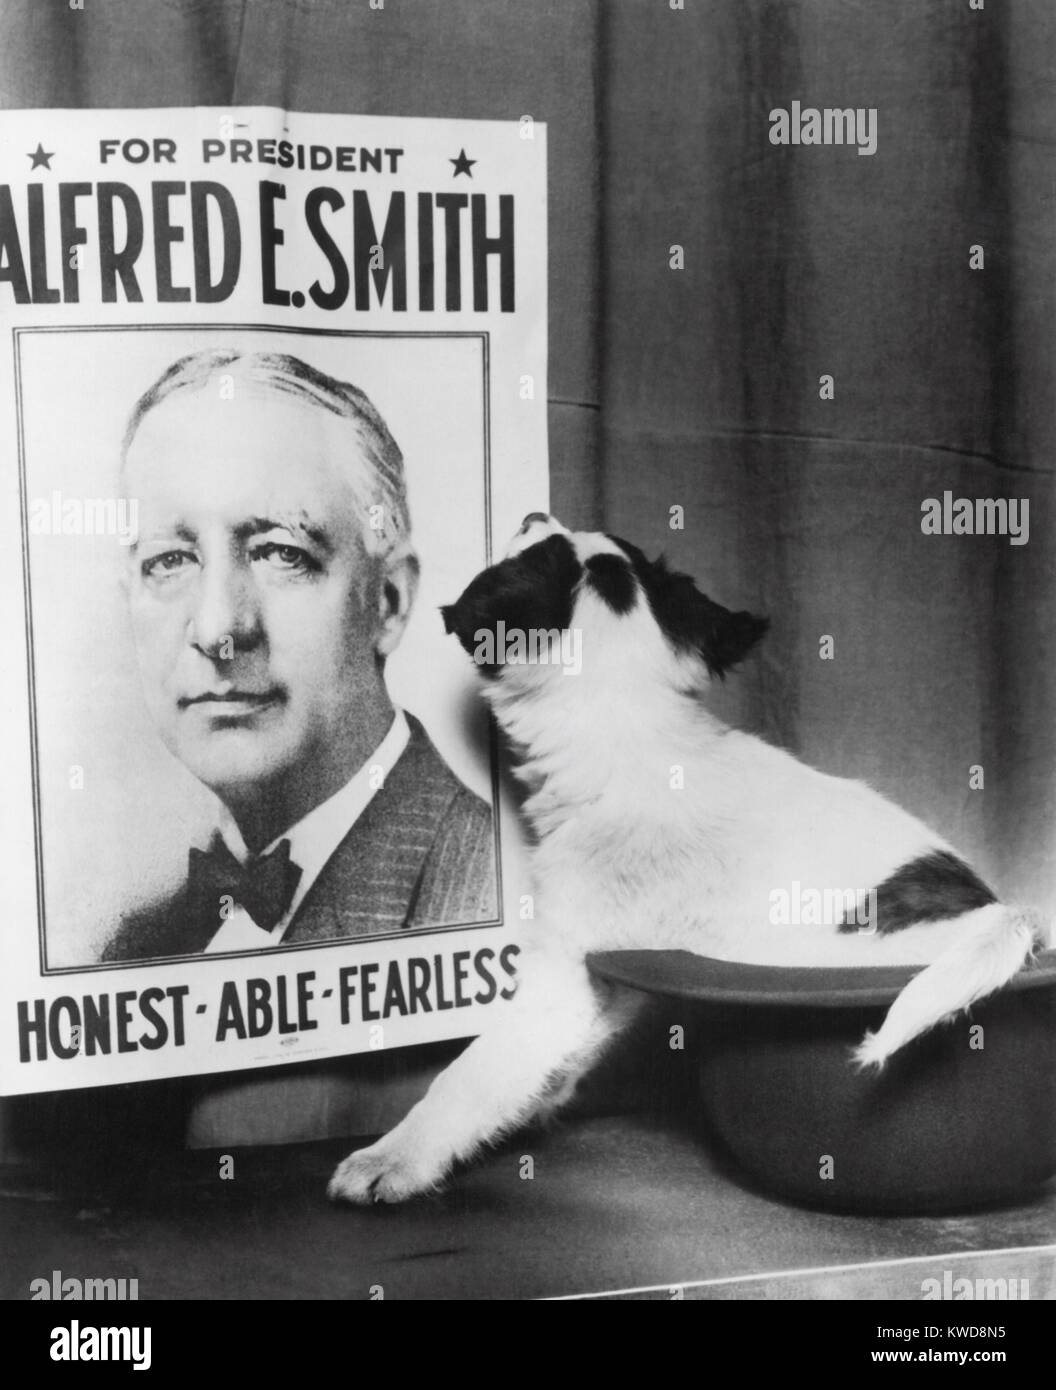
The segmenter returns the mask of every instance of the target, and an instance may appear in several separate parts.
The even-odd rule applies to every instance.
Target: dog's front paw
[[[435,1189],[445,1174],[441,1166],[427,1164],[401,1144],[394,1144],[388,1139],[382,1139],[370,1147],[352,1153],[338,1165],[328,1184],[327,1195],[332,1200],[365,1205],[379,1202],[396,1203]]]

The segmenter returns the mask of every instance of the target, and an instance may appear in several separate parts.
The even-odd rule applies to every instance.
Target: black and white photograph
[[[0,0],[0,592],[5,937],[0,986],[0,1227],[4,1299],[39,1305],[20,1335],[36,1360],[182,1369],[181,1305],[239,1304],[239,1337],[278,1299],[315,1344],[330,1301],[693,1301],[744,1305],[712,1333],[716,1350],[786,1367],[796,1344],[839,1371],[879,1364],[1027,1364],[1039,1305],[1056,1296],[1056,13],[1037,0]],[[823,1324],[804,1304],[865,1304]]]
[[[487,553],[482,343],[479,339],[290,339],[248,331],[197,335],[162,330],[23,335],[20,356],[38,724],[47,965],[55,967],[243,950],[498,920],[497,864],[488,749],[463,782],[438,751],[414,709],[418,700],[458,716],[459,662],[448,662],[436,600],[480,567]],[[417,477],[411,488],[401,448],[362,380],[395,391],[392,411],[403,409]],[[233,898],[225,914],[215,904],[251,856],[263,879],[257,920]],[[67,784],[90,775],[76,757],[86,747],[110,808],[93,799],[90,817]],[[82,535],[97,553],[86,556],[72,597],[68,538]],[[61,417],[49,408],[56,380],[67,383]],[[71,438],[99,441],[88,461]],[[167,884],[162,866],[181,848]]]
[[[382,1071],[408,1047],[463,1039],[513,996],[522,922],[533,915],[513,779],[468,660],[443,615],[532,507],[546,506],[545,125],[463,122],[176,107],[91,113],[75,127],[57,110],[4,113],[11,130],[35,129],[44,154],[102,178],[17,179],[3,186],[2,270],[11,294],[12,365],[5,398],[19,504],[5,520],[21,579],[5,593],[9,642],[26,656],[9,694],[25,707],[6,735],[13,769],[8,889],[25,928],[11,940],[4,980],[16,1033],[4,1061],[4,1089],[31,1094],[289,1067],[277,1086],[296,1085],[297,1068],[372,1053]],[[287,1138],[364,1123],[356,1100],[327,1080],[302,1109],[277,1100]],[[403,1093],[379,1086],[380,1114],[396,1113]],[[483,161],[470,193],[446,189]]]

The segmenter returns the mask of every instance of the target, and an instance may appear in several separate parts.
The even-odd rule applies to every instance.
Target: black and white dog
[[[534,835],[535,927],[522,955],[516,998],[442,1075],[394,1131],[341,1163],[328,1186],[331,1197],[355,1202],[398,1201],[439,1185],[455,1163],[526,1121],[563,1103],[605,1046],[635,1016],[641,996],[592,981],[583,962],[589,950],[678,947],[716,958],[777,965],[926,964],[895,1000],[882,1026],[856,1049],[857,1064],[877,1067],[905,1043],[1005,984],[1050,937],[1050,925],[1034,912],[1003,906],[946,842],[866,785],[821,774],[762,740],[723,726],[703,706],[708,683],[743,659],[763,636],[768,623],[746,612],[730,612],[701,593],[691,580],[607,534],[570,533],[553,518],[533,513],[501,562],[481,573],[443,613],[447,627],[482,666],[485,694],[515,753],[528,794],[524,809]],[[794,886],[833,895],[843,910],[774,918],[774,894]],[[517,634],[552,634],[533,660],[509,660],[492,639]],[[573,675],[552,638],[572,632],[583,646]]]

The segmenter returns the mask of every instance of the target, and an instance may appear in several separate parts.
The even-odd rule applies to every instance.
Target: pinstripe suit
[[[381,934],[405,929],[484,921],[496,917],[497,903],[493,817],[490,807],[461,783],[440,757],[421,724],[408,714],[411,733],[408,745],[388,776],[383,793],[375,795],[314,881],[283,936],[282,945]],[[103,951],[104,962],[200,953],[215,932],[215,922],[202,925],[190,921],[183,890],[167,900],[126,915]]]

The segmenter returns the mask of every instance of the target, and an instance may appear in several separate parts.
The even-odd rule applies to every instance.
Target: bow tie
[[[207,852],[193,847],[189,853],[188,876],[188,893],[192,911],[203,924],[211,921],[213,933],[219,929],[227,915],[223,910],[228,905],[223,900],[228,897],[246,910],[258,926],[269,931],[279,922],[288,909],[302,871],[290,858],[290,841],[284,838],[269,854],[254,857],[243,866],[238,862],[220,835],[216,834]]]

